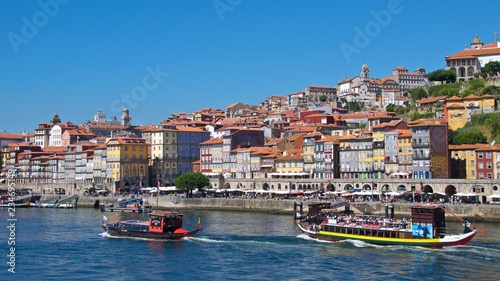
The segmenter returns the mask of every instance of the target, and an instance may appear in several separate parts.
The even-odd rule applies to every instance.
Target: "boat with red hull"
[[[102,225],[103,229],[110,235],[116,237],[131,237],[166,240],[176,240],[193,236],[197,233],[202,230],[201,220],[198,222],[198,226],[195,230],[189,231],[183,228],[183,214],[179,212],[169,212],[155,211],[148,214],[149,219],[144,221],[138,220],[128,220],[112,223],[103,222]]]
[[[309,205],[310,210],[315,211],[298,217],[296,223],[300,230],[306,235],[314,239],[330,241],[351,240],[355,240],[373,244],[384,245],[401,245],[442,248],[443,247],[464,245],[470,241],[477,233],[478,229],[468,222],[464,220],[464,232],[461,234],[449,235],[446,233],[445,216],[445,208],[440,205],[431,204],[425,205],[417,205],[411,206],[411,220],[397,220],[388,217],[386,211],[386,217],[355,216],[351,213],[340,212],[335,210],[318,208],[318,204],[314,206]]]

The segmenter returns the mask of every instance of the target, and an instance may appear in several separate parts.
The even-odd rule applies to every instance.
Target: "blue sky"
[[[270,94],[287,95],[311,85],[337,85],[338,79],[358,74],[364,61],[369,65],[372,77],[385,77],[397,66],[403,65],[412,71],[421,66],[430,72],[445,67],[444,56],[463,49],[477,34],[486,44],[493,41],[494,31],[500,31],[498,20],[499,1],[418,1],[400,0],[380,1],[202,0],[194,1],[58,0],[21,1],[1,0],[0,5],[0,90],[1,108],[0,131],[34,131],[39,122],[48,122],[56,111],[63,120],[79,124],[92,118],[97,109],[102,109],[109,119],[113,114],[119,117],[126,102],[135,125],[159,123],[174,112],[190,112],[207,107],[223,108],[234,102],[255,104],[266,99]]]

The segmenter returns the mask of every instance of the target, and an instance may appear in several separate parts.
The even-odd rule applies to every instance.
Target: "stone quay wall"
[[[304,212],[307,212],[307,205],[311,203],[320,201],[300,200],[256,199],[205,198],[183,198],[172,196],[161,196],[157,197],[147,197],[145,201],[155,209],[163,209],[180,210],[184,209],[207,210],[238,211],[251,211],[292,215],[294,210],[294,203],[302,203]],[[500,222],[500,205],[482,204],[468,204],[456,205],[444,204],[448,211],[449,221],[452,221],[452,214],[474,221],[493,222]],[[355,213],[367,215],[376,215],[385,216],[385,209],[386,203],[380,202],[366,202],[362,203],[352,203],[351,208]],[[111,204],[122,199],[128,199],[131,197],[116,197],[112,196],[102,197],[86,197],[80,196],[78,203],[78,207],[93,207],[96,203]],[[394,212],[396,217],[409,217],[411,203],[388,203],[394,206]],[[46,195],[44,197],[50,198],[50,196]]]

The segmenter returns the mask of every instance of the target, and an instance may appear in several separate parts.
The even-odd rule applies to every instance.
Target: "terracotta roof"
[[[206,145],[221,144],[223,143],[223,139],[221,138],[213,138],[209,139],[205,141],[200,143],[199,145]]]
[[[18,134],[4,133],[0,133],[0,139],[13,139],[22,140],[24,139],[24,135]]]
[[[459,97],[455,96],[453,96],[447,99],[446,100],[445,102],[454,101],[462,101],[463,99]]]
[[[443,96],[433,97],[426,98],[422,99],[416,101],[416,103],[422,104],[427,103],[434,103],[441,100],[446,100],[446,96],[444,94]]]
[[[398,138],[412,137],[412,134],[411,130],[406,130],[402,129],[404,130],[397,130],[399,134],[398,133]]]
[[[500,48],[496,47],[490,48],[483,48],[485,47],[478,49],[468,49],[460,51],[450,56],[446,57],[447,60],[452,59],[458,59],[475,58],[481,56],[495,55],[499,55],[500,53]]]
[[[470,95],[469,95],[463,98],[465,100],[475,100],[480,99],[479,96],[472,94]]]

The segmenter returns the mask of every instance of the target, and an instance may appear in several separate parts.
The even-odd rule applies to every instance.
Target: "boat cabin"
[[[442,206],[436,205],[421,205],[417,204],[417,205],[411,207],[412,231],[412,236],[420,238],[433,238],[444,237],[446,233],[445,215],[445,211]]]
[[[178,212],[160,212],[156,211],[149,214],[149,231],[158,233],[169,232],[173,233],[176,229],[182,228],[182,214]]]

